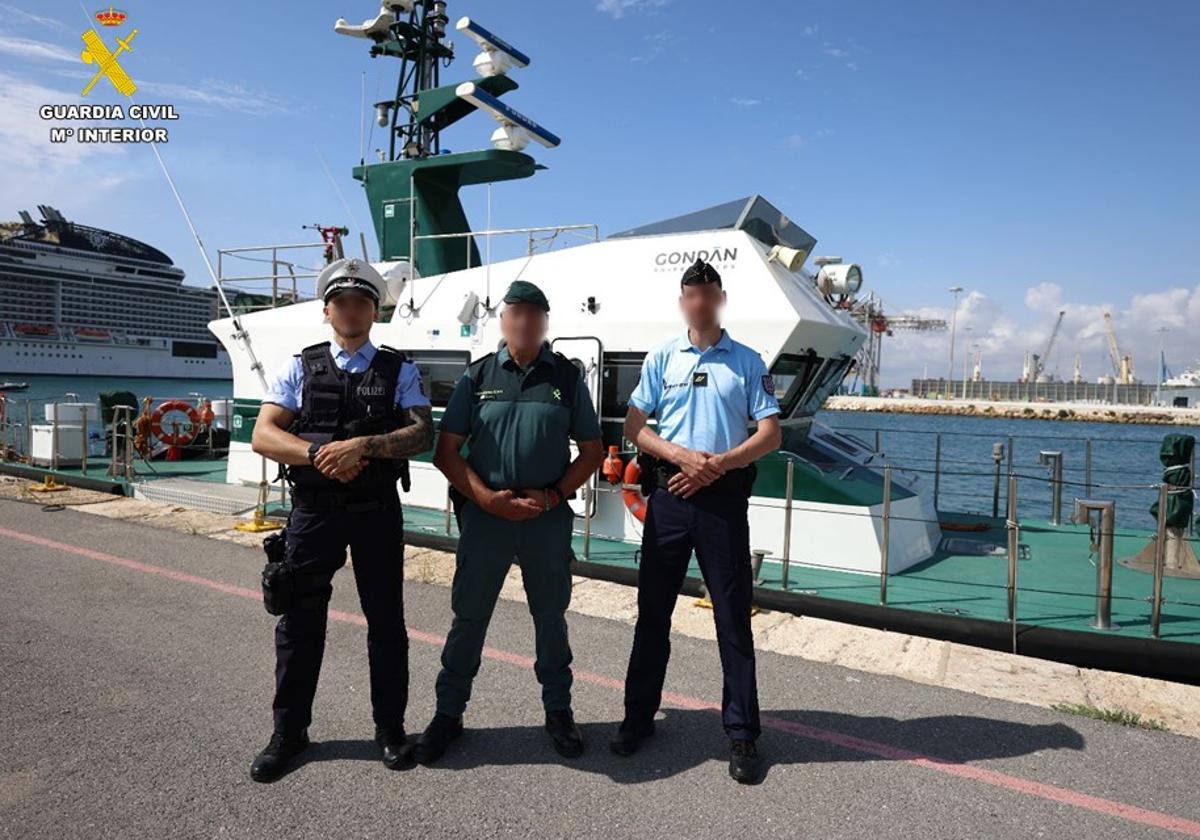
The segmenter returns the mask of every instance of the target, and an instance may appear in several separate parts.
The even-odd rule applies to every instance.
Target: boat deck
[[[1088,626],[1096,612],[1096,570],[1089,554],[1090,538],[1087,526],[1070,524],[1054,526],[1044,521],[1023,521],[1020,533],[1023,559],[1019,560],[1017,620],[1021,624],[1135,638],[1150,638],[1152,575],[1114,563],[1111,617],[1117,627],[1100,631]],[[887,604],[889,608],[1008,623],[1006,533],[1003,521],[981,516],[956,515],[947,521],[986,524],[988,530],[977,532],[946,532],[942,546],[932,559],[887,579]],[[758,580],[758,589],[871,605],[880,604],[879,576],[792,563],[787,588],[782,587],[782,563],[767,557]],[[1160,639],[1200,644],[1200,579],[1165,577]],[[638,551],[635,545],[592,537],[585,555],[583,536],[576,534],[574,549],[581,561],[635,571]],[[446,538],[445,512],[406,508],[406,527],[415,533]],[[1114,561],[1137,554],[1152,539],[1153,533],[1124,530],[1114,536]],[[698,582],[702,578],[694,559],[688,576]],[[997,545],[997,553],[976,553]]]

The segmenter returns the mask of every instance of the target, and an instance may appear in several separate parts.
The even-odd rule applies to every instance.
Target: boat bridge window
[[[800,354],[781,354],[771,366],[770,371],[775,387],[776,397],[780,404],[782,418],[792,418],[814,413],[829,395],[833,393],[841,383],[852,360],[849,356],[842,355],[826,358],[817,355],[814,349]]]
[[[603,420],[623,420],[627,412],[629,398],[635,389],[640,378],[641,367],[646,354],[641,352],[606,352],[603,359],[600,414]]]
[[[780,405],[782,418],[790,418],[802,404],[801,399],[808,390],[825,359],[817,355],[814,350],[810,349],[802,354],[785,353],[776,358],[770,368],[770,372],[775,388],[775,395]]]
[[[420,374],[424,390],[434,407],[445,407],[455,386],[471,360],[470,352],[466,351],[442,350],[402,350],[405,355],[417,368]]]

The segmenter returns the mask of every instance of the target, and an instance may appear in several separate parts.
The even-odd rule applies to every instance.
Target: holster
[[[666,486],[672,476],[679,472],[679,468],[671,462],[661,460],[642,451],[637,457],[640,470],[640,483],[643,496],[648,498],[657,486]],[[753,463],[745,467],[732,470],[726,473],[710,485],[700,490],[701,493],[720,493],[750,498],[757,475],[757,466]]]
[[[648,499],[658,485],[658,470],[661,462],[647,452],[638,452],[637,461],[640,473],[639,483],[642,495]]]
[[[263,540],[263,549],[267,556],[267,562],[262,571],[262,587],[264,607],[270,615],[282,615],[290,609],[293,601],[295,588],[294,569],[286,562],[286,528],[269,535]]]
[[[322,609],[328,601],[331,591],[330,584],[331,574],[305,574],[297,569],[286,555],[286,527],[264,538],[263,545],[267,560],[262,572],[262,587],[264,607],[269,614],[279,616],[296,609]]]

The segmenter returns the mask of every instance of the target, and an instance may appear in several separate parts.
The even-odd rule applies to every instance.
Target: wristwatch
[[[315,458],[321,447],[320,443],[314,442],[310,444],[308,451],[308,459],[311,464],[315,464]]]

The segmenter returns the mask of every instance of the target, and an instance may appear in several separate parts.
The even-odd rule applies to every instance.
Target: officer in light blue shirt
[[[647,416],[658,417],[658,436],[688,449],[714,453],[728,452],[748,439],[748,420],[758,421],[780,412],[773,385],[762,358],[756,351],[734,340],[722,329],[718,342],[704,349],[697,347],[687,333],[662,344],[645,358],[640,380],[628,402]]]
[[[302,406],[303,382],[303,363],[300,355],[295,355],[280,367],[269,382],[263,401],[275,404],[297,414]],[[405,364],[400,367],[395,393],[395,405],[402,409],[432,405],[424,392],[418,369],[414,364]],[[351,353],[336,343],[331,344],[330,350],[335,364],[339,369],[352,374],[366,372],[378,349],[368,340]]]
[[[668,662],[671,615],[694,550],[713,605],[724,683],[722,719],[731,742],[729,773],[739,783],[757,783],[763,774],[755,743],[760,731],[753,642],[750,621],[752,579],[747,506],[755,476],[754,462],[780,445],[779,409],[771,376],[758,352],[732,339],[720,324],[719,316],[726,297],[719,274],[708,264],[699,260],[682,275],[680,306],[689,327],[686,334],[667,342],[645,357],[639,383],[631,396],[623,434],[639,449],[638,460],[648,498],[638,577],[638,616],[625,685],[625,716],[611,747],[618,755],[631,755],[654,730]],[[646,424],[650,416],[657,418],[657,430]]]
[[[293,506],[281,542],[274,542],[263,577],[264,606],[279,618],[275,630],[276,663],[272,738],[251,764],[250,776],[257,781],[273,781],[296,766],[294,759],[310,745],[307,733],[325,647],[328,607],[334,576],[346,563],[348,549],[353,553],[353,573],[366,622],[372,715],[382,763],[395,770],[412,762],[404,724],[408,695],[408,641],[403,608],[403,514],[397,484],[409,489],[408,458],[431,447],[433,432],[430,403],[422,391],[418,370],[395,349],[371,344],[369,335],[387,287],[382,277],[367,262],[352,258],[333,261],[320,273],[317,284],[333,339],[309,346],[282,366],[268,388],[253,429],[252,450],[286,468]]]

